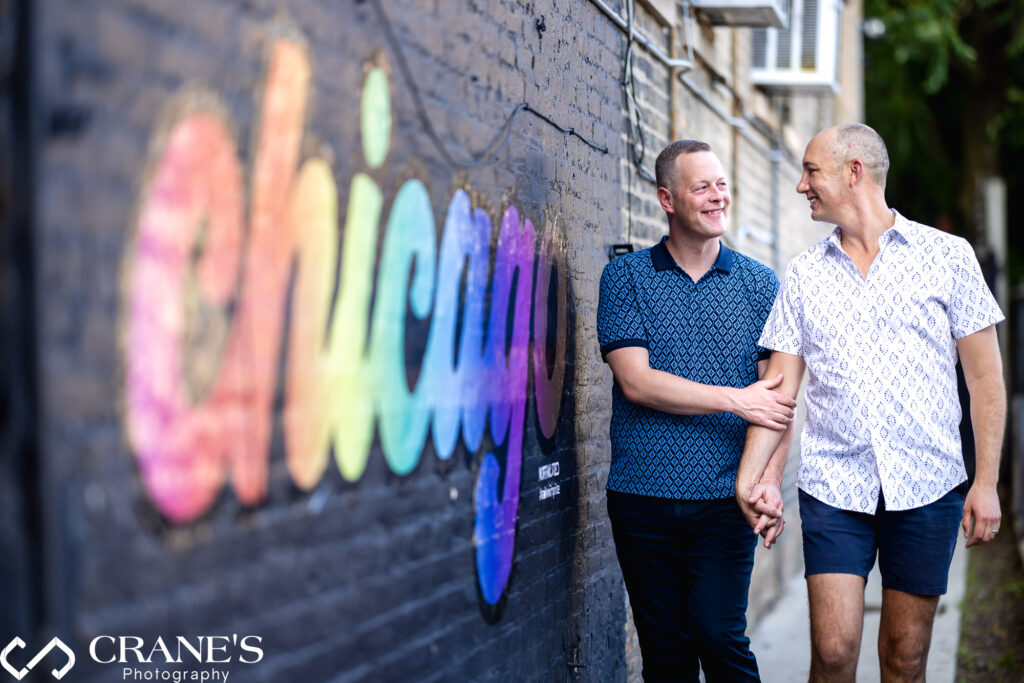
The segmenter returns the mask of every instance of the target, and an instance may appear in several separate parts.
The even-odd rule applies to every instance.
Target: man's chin
[[[727,227],[724,220],[710,221],[704,220],[703,224],[706,231],[715,235],[713,236],[720,236],[726,232]]]
[[[814,221],[819,222],[830,222],[830,219],[821,211],[812,207],[810,214],[810,218]]]

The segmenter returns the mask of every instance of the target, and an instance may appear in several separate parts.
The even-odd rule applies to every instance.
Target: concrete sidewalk
[[[780,600],[750,634],[752,649],[757,659],[763,683],[803,683],[808,679],[810,652],[808,610],[805,583],[802,572],[789,581]],[[933,633],[927,669],[927,680],[933,683],[951,683],[955,680],[961,609],[966,580],[967,552],[964,547],[964,539],[959,537],[952,562],[947,595],[940,597]],[[880,619],[881,597],[881,580],[876,567],[869,577],[865,593],[865,622],[857,674],[857,683],[877,683],[880,679],[876,645]]]

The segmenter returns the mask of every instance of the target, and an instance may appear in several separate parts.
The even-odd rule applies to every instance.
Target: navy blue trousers
[[[644,681],[699,681],[699,668],[703,668],[706,682],[759,681],[757,665],[745,633],[749,584],[757,539],[743,517],[735,500],[683,501],[660,499],[607,491],[607,503],[618,560],[623,573],[643,657]]]

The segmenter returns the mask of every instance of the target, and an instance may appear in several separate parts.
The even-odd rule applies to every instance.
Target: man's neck
[[[861,207],[855,207],[851,214],[840,225],[840,236],[843,247],[846,252],[876,253],[879,249],[879,237],[892,227],[895,221],[895,216],[884,202],[875,202]]]
[[[666,244],[668,251],[678,266],[683,270],[696,282],[713,267],[720,253],[721,245],[719,238],[695,238],[688,234],[670,229],[670,231]]]

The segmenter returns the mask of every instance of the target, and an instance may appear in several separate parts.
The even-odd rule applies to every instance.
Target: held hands
[[[999,530],[1001,521],[1001,511],[997,491],[995,485],[983,485],[976,482],[970,489],[965,499],[964,506],[962,524],[964,535],[967,540],[966,547],[970,547],[991,541]]]
[[[744,495],[738,491],[737,496],[741,509],[748,523],[756,534],[760,534],[764,540],[764,547],[770,550],[784,530],[783,505],[779,484],[768,482],[763,482],[754,485],[748,494]]]
[[[796,403],[794,399],[772,390],[780,385],[783,379],[783,373],[773,378],[760,380],[742,389],[737,389],[734,394],[735,406],[731,411],[748,422],[782,432],[792,422]]]

